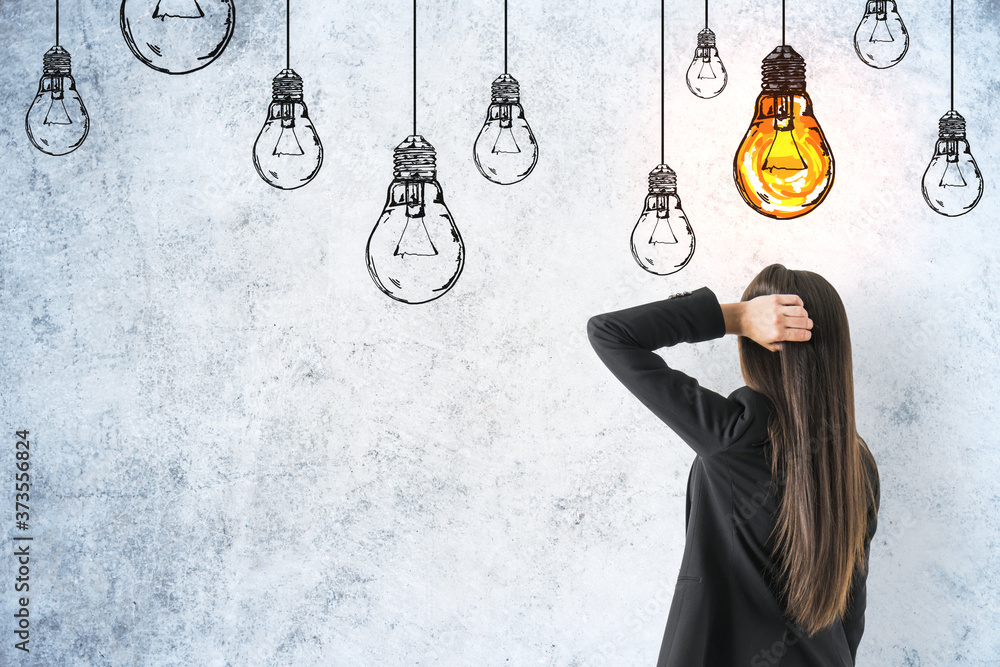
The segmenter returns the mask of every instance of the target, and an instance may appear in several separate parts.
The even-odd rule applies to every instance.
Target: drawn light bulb
[[[369,272],[376,285],[391,298],[410,304],[424,303],[439,298],[455,284],[463,268],[465,251],[462,239],[444,200],[441,188],[436,179],[436,160],[434,148],[421,135],[411,135],[396,148],[394,154],[394,178],[389,187],[385,207],[368,240],[366,255]]]
[[[90,120],[71,73],[71,56],[65,49],[57,45],[43,55],[43,74],[40,80],[38,91],[26,115],[26,132],[32,144],[41,151],[55,156],[68,154],[82,145],[89,131]]]
[[[757,99],[754,118],[734,158],[734,178],[741,196],[753,208],[765,216],[781,219],[794,218],[808,213],[824,200],[834,181],[834,160],[824,135],[814,115],[812,102],[806,91],[805,62],[789,45],[775,48],[763,61],[762,91]]]
[[[675,172],[665,164],[660,164],[649,173],[649,193],[645,199],[644,208],[634,228],[631,238],[632,254],[638,264],[647,271],[659,275],[669,275],[683,269],[689,262],[695,250],[695,235],[681,204],[677,191]]]
[[[309,117],[303,98],[303,81],[292,69],[284,69],[272,80],[273,97],[268,109],[268,117],[256,140],[253,151],[254,165],[261,178],[274,187],[287,190],[300,187],[310,182],[319,172],[323,158],[323,148],[318,135]]]
[[[232,37],[235,21],[235,0],[123,0],[120,15],[121,29],[126,42],[133,53],[140,61],[155,70],[171,74],[185,74],[205,67],[221,55]]]
[[[888,68],[900,62],[908,49],[908,34],[897,9],[895,0],[867,0],[864,16],[858,26],[854,38],[856,52],[863,62],[874,68]]]
[[[975,207],[983,194],[984,186],[983,180],[966,138],[964,117],[952,109],[939,120],[939,137],[936,143],[935,152],[922,178],[922,192],[925,200],[931,208],[942,215],[954,217],[966,213]]]
[[[524,116],[524,112],[519,99],[519,84],[511,75],[504,73],[492,83],[492,101],[487,113],[486,121],[477,138],[474,147],[475,162],[483,176],[496,184],[512,184],[522,180],[533,170],[538,158],[538,147],[532,132]]]
[[[694,57],[687,71],[686,79],[688,87],[696,96],[706,99],[712,98],[720,94],[727,84],[728,76],[719,55],[716,45],[716,37],[712,30],[706,28],[698,33],[698,44],[696,48]]]

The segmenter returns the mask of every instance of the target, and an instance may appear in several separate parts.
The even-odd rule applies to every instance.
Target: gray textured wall
[[[867,625],[859,665],[992,665],[1000,653],[997,449],[999,137],[994,122],[1000,13],[994,1],[958,2],[957,102],[987,186],[977,210],[954,220],[937,215],[922,202],[920,181],[948,103],[948,11],[945,2],[900,0],[912,45],[901,65],[880,72],[862,64],[851,45],[863,2],[789,3],[788,40],[805,58],[815,109],[837,160],[837,181],[825,203],[803,219],[775,223],[743,204],[731,180],[732,156],[750,120],[762,59],[780,39],[778,2],[712,2],[712,22],[731,81],[720,97],[706,102],[689,94],[683,80],[702,20],[700,7],[668,2],[667,155],[699,243],[692,263],[678,275],[657,279],[636,267],[627,245],[659,147],[658,2],[512,2],[510,64],[542,154],[528,180],[506,188],[490,184],[476,172],[471,148],[486,111],[490,81],[502,70],[502,2],[445,0],[422,3],[420,130],[438,149],[440,183],[467,245],[466,271],[450,294],[426,306],[404,306],[380,294],[367,275],[363,251],[390,182],[392,148],[411,131],[408,3],[294,2],[293,60],[327,155],[317,180],[297,192],[274,191],[255,175],[250,156],[283,55],[282,3],[238,0],[236,36],[217,63],[187,76],[169,77],[140,65],[120,37],[116,2],[63,2],[61,35],[93,123],[85,146],[62,159],[40,154],[27,141],[22,121],[53,38],[51,3],[0,2],[0,146],[4,184],[0,196],[0,534],[0,663],[43,665],[634,665],[654,663],[683,546],[683,491],[692,453],[613,380],[589,349],[584,324],[590,315],[709,284],[723,300],[735,300],[755,271],[774,260],[827,275],[844,296],[853,326],[858,424],[882,467],[882,514],[872,554]],[[13,430],[33,432],[31,657],[13,649]],[[734,339],[671,349],[668,360],[725,394],[741,384]]]

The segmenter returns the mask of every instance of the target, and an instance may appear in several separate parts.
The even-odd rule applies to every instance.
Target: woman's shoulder
[[[722,446],[715,448],[709,453],[698,452],[705,461],[714,461],[723,466],[731,457],[725,455],[746,451],[752,452],[757,457],[761,445],[769,443],[768,424],[771,412],[771,405],[764,396],[746,386],[742,386],[725,397],[717,394],[719,400],[725,403],[727,413],[730,417],[724,427],[712,432],[720,437]]]
[[[743,418],[747,420],[748,425],[742,436],[735,442],[730,447],[747,446],[760,446],[765,444],[769,441],[768,424],[773,407],[769,399],[762,394],[746,386],[741,386],[728,395],[728,399],[742,405],[744,410]]]

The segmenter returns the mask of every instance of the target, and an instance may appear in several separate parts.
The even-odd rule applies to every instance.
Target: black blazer
[[[683,439],[696,453],[687,484],[685,548],[659,656],[658,667],[747,667],[852,666],[863,631],[866,602],[866,577],[856,571],[852,586],[852,600],[844,619],[810,638],[783,616],[779,581],[772,562],[769,537],[775,524],[778,491],[771,478],[767,424],[771,406],[767,398],[745,386],[725,397],[700,386],[696,379],[669,367],[654,350],[683,342],[694,343],[724,336],[725,324],[720,304],[708,287],[668,299],[593,317],[588,322],[588,336],[599,357],[630,392]],[[869,509],[869,529],[865,544],[865,564],[876,527],[878,477],[871,471],[877,501]]]

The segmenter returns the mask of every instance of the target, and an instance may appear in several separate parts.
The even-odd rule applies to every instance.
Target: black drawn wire
[[[412,134],[417,136],[417,0],[414,0],[413,5],[413,130]]]
[[[290,66],[290,0],[286,0],[286,69],[291,69]]]
[[[781,45],[784,46],[786,37],[785,38],[786,15],[785,4],[785,0],[782,0],[782,38]]]
[[[508,9],[507,0],[504,0],[504,74],[509,73],[508,68]]]
[[[59,0],[56,0],[56,23],[55,21],[56,34],[55,45],[58,46],[60,45],[59,32]]]
[[[709,5],[708,0],[706,0],[705,3],[705,28],[708,29],[709,25]]]
[[[954,0],[951,0],[950,7],[951,16],[950,17],[951,24],[950,31],[950,80],[950,109],[954,112],[954,79],[955,81],[954,72]]]
[[[661,62],[661,118],[661,155],[660,164],[665,164],[665,67],[665,60],[664,56],[665,44],[664,10],[665,0],[661,0],[661,11],[660,16],[661,38],[660,48]]]

